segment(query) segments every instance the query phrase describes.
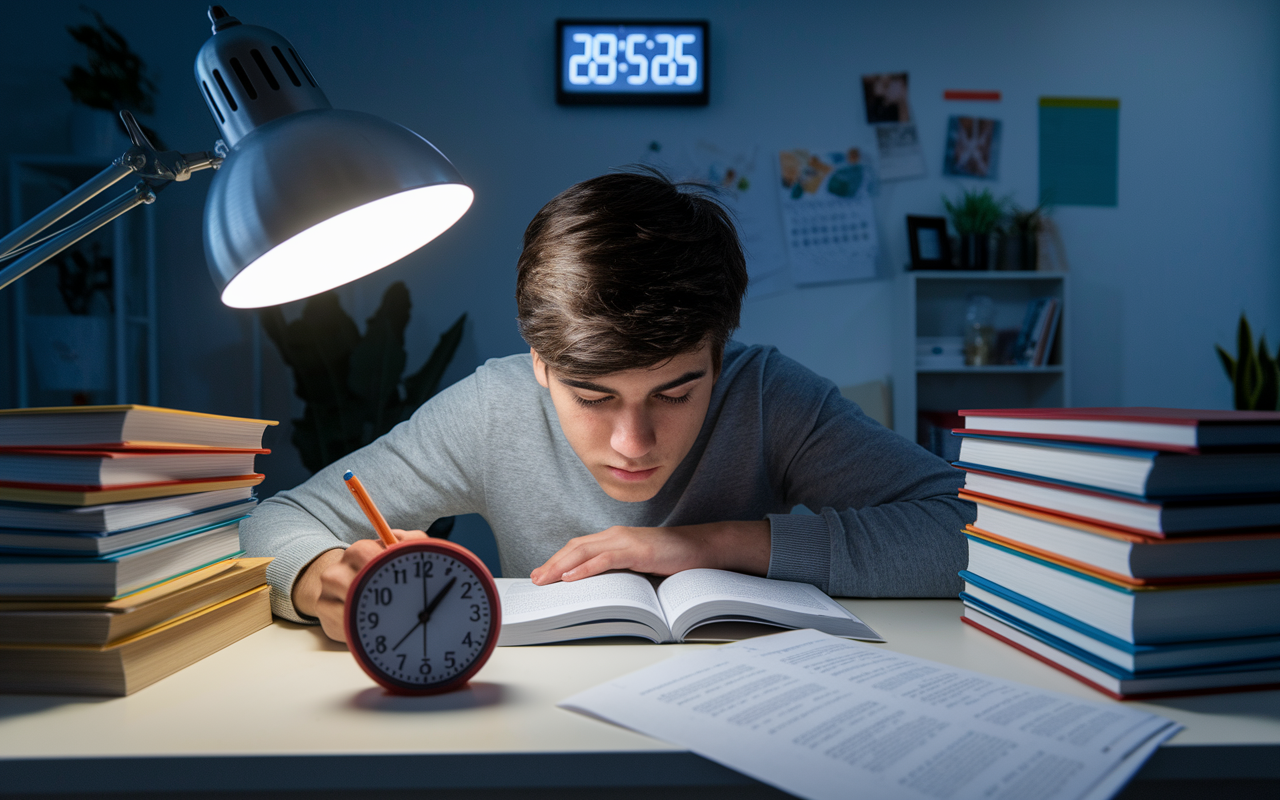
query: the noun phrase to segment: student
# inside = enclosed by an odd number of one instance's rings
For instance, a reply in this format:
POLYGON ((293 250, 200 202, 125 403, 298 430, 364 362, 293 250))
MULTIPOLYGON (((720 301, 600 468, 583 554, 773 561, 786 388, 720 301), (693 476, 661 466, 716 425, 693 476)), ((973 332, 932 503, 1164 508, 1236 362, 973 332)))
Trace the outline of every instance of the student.
POLYGON ((275 557, 268 571, 274 613, 293 621, 319 622, 330 637, 343 640, 342 605, 352 578, 382 547, 341 480, 345 469, 355 470, 400 538, 416 538, 437 517, 479 512, 494 530, 504 575, 546 584, 619 568, 660 575, 707 566, 811 584, 834 596, 955 596, 967 553, 961 529, 975 517, 971 506, 956 497, 962 477, 944 462, 866 417, 829 382, 768 347, 730 343, 747 285, 745 261, 734 226, 722 206, 692 187, 675 185, 657 174, 618 173, 576 184, 548 203, 526 229, 516 288, 519 330, 532 352, 490 361, 439 394, 389 434, 322 470, 302 485, 263 502, 240 529, 248 553, 275 557), (817 514, 791 514, 801 504, 817 514))

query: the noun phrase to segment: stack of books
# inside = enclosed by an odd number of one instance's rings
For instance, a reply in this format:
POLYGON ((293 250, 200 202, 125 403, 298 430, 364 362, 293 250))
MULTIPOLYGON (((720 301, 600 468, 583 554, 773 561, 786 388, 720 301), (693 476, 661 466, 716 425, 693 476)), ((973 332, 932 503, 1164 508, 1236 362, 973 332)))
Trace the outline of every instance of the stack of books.
POLYGON ((0 691, 127 695, 271 623, 265 576, 267 559, 242 559, 238 526, 256 504, 252 489, 265 477, 253 471, 265 429, 271 422, 132 405, 0 410, 0 691))
POLYGON ((958 467, 967 472, 961 497, 977 504, 977 519, 967 529, 969 560, 964 577, 964 622, 1116 698, 1237 690, 1280 684, 1280 413, 1207 411, 1153 408, 964 410, 958 467))

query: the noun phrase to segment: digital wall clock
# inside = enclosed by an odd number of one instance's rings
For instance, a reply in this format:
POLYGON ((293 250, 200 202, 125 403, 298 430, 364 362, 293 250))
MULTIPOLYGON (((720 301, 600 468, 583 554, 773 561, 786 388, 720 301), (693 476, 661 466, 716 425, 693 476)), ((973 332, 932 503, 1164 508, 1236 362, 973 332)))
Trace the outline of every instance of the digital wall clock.
POLYGON ((557 20, 557 103, 569 105, 706 105, 708 101, 709 75, 709 24, 705 21, 675 21, 557 20))

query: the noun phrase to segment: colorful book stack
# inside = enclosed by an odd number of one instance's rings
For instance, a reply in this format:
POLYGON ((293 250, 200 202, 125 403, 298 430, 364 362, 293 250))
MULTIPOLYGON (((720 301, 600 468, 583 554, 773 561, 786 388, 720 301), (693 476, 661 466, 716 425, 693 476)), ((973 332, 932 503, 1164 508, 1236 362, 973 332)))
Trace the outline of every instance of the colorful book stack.
POLYGON ((132 405, 0 410, 0 692, 25 692, 124 695, 146 686, 271 623, 265 576, 267 559, 243 559, 237 526, 256 504, 252 490, 264 477, 254 471, 254 456, 270 452, 261 448, 262 434, 270 422, 132 405))
POLYGON ((958 466, 967 473, 961 496, 977 504, 977 519, 968 529, 969 559, 963 595, 965 622, 1116 698, 1238 690, 1280 684, 1280 413, 1208 411, 1154 408, 964 410, 958 466))

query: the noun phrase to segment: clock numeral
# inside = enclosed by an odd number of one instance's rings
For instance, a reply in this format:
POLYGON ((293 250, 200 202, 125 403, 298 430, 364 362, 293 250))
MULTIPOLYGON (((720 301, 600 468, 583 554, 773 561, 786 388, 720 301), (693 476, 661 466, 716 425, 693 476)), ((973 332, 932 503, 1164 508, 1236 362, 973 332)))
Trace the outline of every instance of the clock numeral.
POLYGON ((591 83, 591 78, 586 75, 580 74, 580 67, 591 63, 592 35, 584 33, 575 33, 572 38, 575 44, 583 44, 584 52, 580 54, 571 55, 569 59, 569 81, 575 85, 585 85, 591 83))
POLYGON ((387 648, 386 643, 386 636, 378 636, 375 640, 375 649, 377 653, 385 653, 387 648))
POLYGON ((467 633, 461 643, 469 647, 473 646, 470 632, 467 633))
POLYGON ((429 578, 433 577, 433 573, 434 561, 426 561, 424 562, 419 562, 414 565, 414 578, 424 578, 423 571, 425 567, 425 577, 429 578))
POLYGON ((651 64, 651 78, 655 85, 665 86, 674 83, 676 75, 676 64, 675 60, 677 44, 675 36, 668 33, 656 34, 654 38, 659 45, 666 45, 666 52, 653 58, 651 64))
POLYGON ((456 661, 454 651, 446 651, 444 658, 448 669, 452 670, 456 668, 456 661))
POLYGON ((372 592, 373 599, 375 605, 390 606, 393 598, 393 594, 390 587, 375 588, 372 592))
POLYGON ((420 674, 425 675, 430 675, 432 672, 432 668, 430 663, 430 659, 424 658, 421 663, 419 668, 420 674))
POLYGON ((463 599, 472 599, 470 594, 472 586, 472 582, 463 582, 463 589, 462 593, 460 597, 463 599))
POLYGON ((647 38, 645 34, 631 34, 626 37, 625 44, 625 57, 627 62, 638 67, 636 74, 628 75, 627 82, 631 85, 640 86, 647 82, 649 71, 649 60, 643 55, 636 52, 636 46, 644 44, 647 38))
POLYGON ((371 628, 376 628, 379 623, 379 615, 375 612, 371 612, 366 615, 366 618, 371 628))
POLYGON ((470 618, 471 621, 478 621, 481 619, 480 606, 477 604, 471 604, 472 615, 470 618))
POLYGON ((683 52, 684 45, 692 45, 697 38, 692 34, 680 34, 675 37, 675 51, 674 60, 678 66, 685 66, 688 74, 682 75, 676 74, 674 82, 678 85, 685 86, 693 85, 697 78, 697 62, 696 58, 683 52))
POLYGON ((394 569, 393 571, 394 583, 399 584, 408 582, 407 570, 394 569))
POLYGON ((400 660, 398 668, 402 671, 404 669, 404 665, 406 658, 406 654, 397 654, 400 660))

